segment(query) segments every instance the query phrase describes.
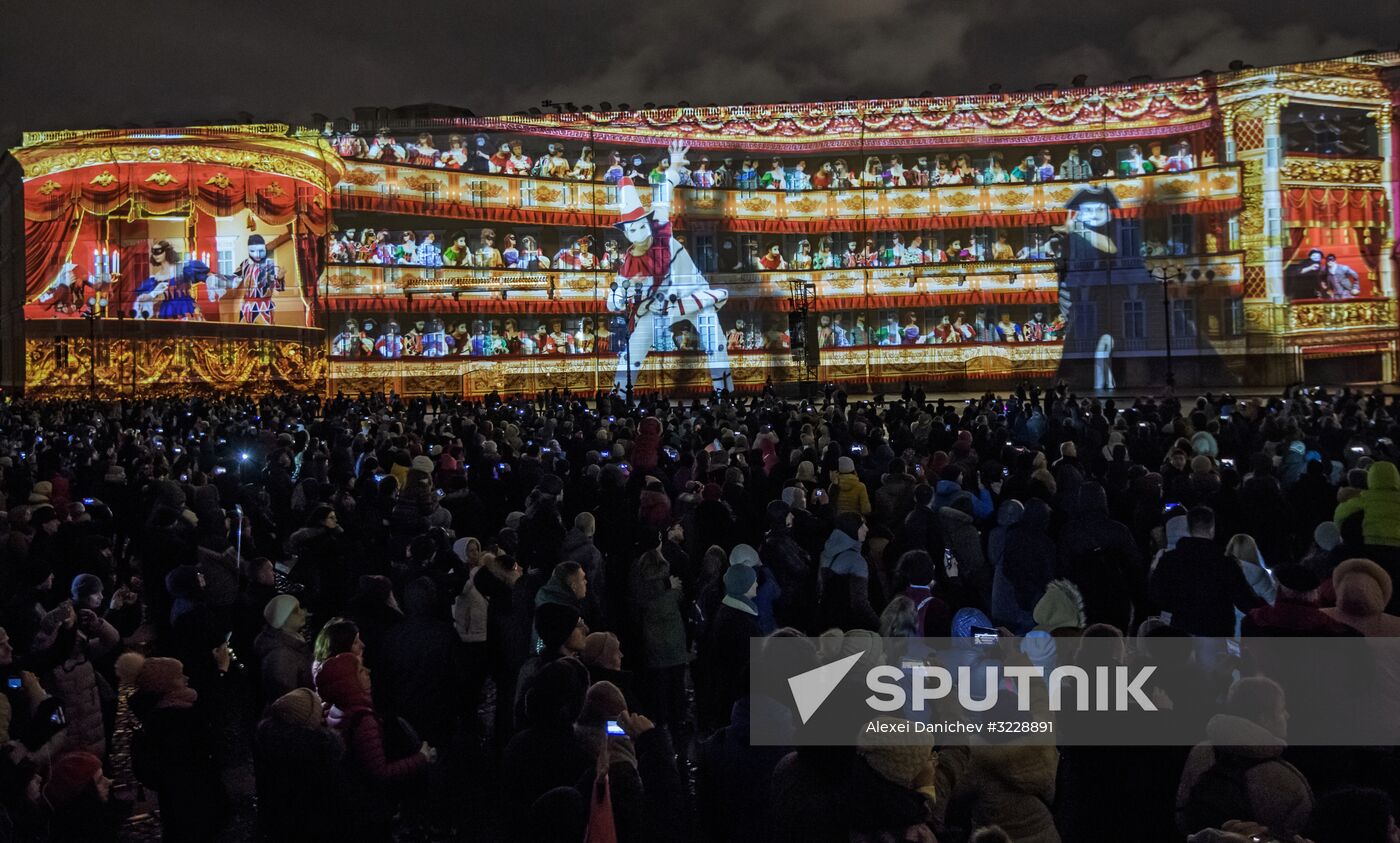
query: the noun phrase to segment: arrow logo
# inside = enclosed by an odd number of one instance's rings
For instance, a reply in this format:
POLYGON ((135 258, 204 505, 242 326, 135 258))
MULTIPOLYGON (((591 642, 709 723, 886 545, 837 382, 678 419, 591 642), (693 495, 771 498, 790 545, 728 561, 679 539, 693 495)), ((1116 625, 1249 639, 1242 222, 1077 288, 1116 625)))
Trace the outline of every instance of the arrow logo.
POLYGON ((857 653, 820 667, 799 674, 788 679, 788 683, 792 692, 804 726, 861 657, 864 653, 857 653))

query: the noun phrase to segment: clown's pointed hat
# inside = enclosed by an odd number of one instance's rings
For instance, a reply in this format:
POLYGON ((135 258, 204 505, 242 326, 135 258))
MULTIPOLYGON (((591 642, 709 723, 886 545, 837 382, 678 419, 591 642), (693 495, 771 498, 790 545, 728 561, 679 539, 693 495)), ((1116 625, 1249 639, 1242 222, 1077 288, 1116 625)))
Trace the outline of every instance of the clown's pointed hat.
POLYGON ((649 218, 652 212, 643 206, 635 186, 630 180, 624 180, 619 187, 619 209, 620 217, 614 225, 618 228, 627 223, 649 218))

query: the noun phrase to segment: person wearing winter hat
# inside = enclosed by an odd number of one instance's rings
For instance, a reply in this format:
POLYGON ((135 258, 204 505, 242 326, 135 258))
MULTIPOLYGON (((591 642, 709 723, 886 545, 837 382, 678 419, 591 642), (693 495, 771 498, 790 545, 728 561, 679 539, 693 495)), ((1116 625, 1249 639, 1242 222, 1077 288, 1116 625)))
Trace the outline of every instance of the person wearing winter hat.
POLYGON ((383 640, 389 629, 401 622, 403 618, 403 612, 394 593, 392 580, 382 575, 362 575, 358 580, 358 590, 347 608, 346 616, 355 622, 367 653, 372 657, 366 661, 373 667, 373 655, 380 651, 383 640))
POLYGON ((112 782, 104 773, 101 760, 93 754, 79 751, 67 753, 54 761, 42 791, 44 800, 52 811, 52 822, 47 839, 55 841, 85 841, 116 840, 121 825, 131 807, 112 798, 112 782))
POLYGON ((522 665, 517 676, 513 706, 516 722, 522 722, 525 715, 525 699, 536 676, 544 667, 555 660, 580 653, 589 631, 577 607, 553 602, 547 602, 536 606, 534 613, 534 628, 539 640, 539 651, 522 665))
POLYGON ((352 792, 344 787, 345 778, 341 770, 346 748, 339 735, 326 724, 321 698, 309 688, 298 688, 273 701, 258 726, 255 737, 254 756, 259 829, 266 839, 293 839, 306 842, 344 840, 358 832, 346 819, 352 815, 352 792))
POLYGON ((642 669, 638 673, 637 691, 641 711, 657 723, 678 728, 686 716, 685 669, 689 659, 688 639, 682 607, 685 596, 682 580, 673 573, 659 531, 642 528, 639 532, 638 555, 631 566, 626 602, 634 611, 638 621, 638 647, 642 669))
MULTIPOLYGON (((574 786, 594 763, 577 739, 573 725, 584 706, 589 685, 587 670, 576 658, 566 657, 550 663, 541 670, 526 699, 526 718, 520 722, 523 728, 511 738, 503 753, 499 770, 504 817, 520 816, 537 797, 554 787, 563 785, 574 786)), ((512 835, 513 839, 525 839, 512 835)))
POLYGON ((1321 580, 1317 596, 1317 606, 1322 607, 1335 605, 1335 595, 1332 589, 1331 575, 1336 566, 1352 555, 1344 544, 1340 527, 1334 521, 1326 520, 1319 523, 1314 530, 1312 544, 1300 562, 1316 574, 1321 580))
POLYGON ((81 752, 69 752, 56 759, 50 767, 48 778, 43 788, 44 799, 55 809, 65 808, 80 797, 90 786, 99 791, 104 802, 111 784, 104 776, 101 759, 91 753, 81 752))
POLYGON ((578 656, 587 669, 591 682, 607 681, 621 689, 628 702, 628 709, 636 708, 633 675, 631 671, 623 670, 623 657, 618 636, 611 632, 591 632, 585 640, 584 650, 578 656))
POLYGON ((1389 547, 1400 547, 1400 471, 1393 462, 1380 461, 1371 465, 1366 474, 1366 488, 1355 496, 1338 504, 1332 519, 1342 526, 1350 516, 1361 513, 1365 544, 1389 547))
POLYGON ((374 706, 370 671, 354 653, 343 653, 326 660, 316 678, 316 691, 331 707, 327 713, 327 722, 340 736, 346 747, 350 769, 358 785, 354 791, 353 817, 357 835, 367 840, 389 840, 397 801, 395 786, 415 780, 428 765, 436 761, 437 751, 424 741, 415 751, 406 747, 392 747, 386 742, 384 721, 374 706))
POLYGON ((844 511, 835 518, 835 527, 821 553, 819 575, 819 626, 824 629, 878 629, 879 619, 870 603, 869 590, 870 565, 861 551, 869 529, 859 513, 844 511))
POLYGON ((724 598, 708 627, 699 652, 697 694, 697 704, 707 725, 725 726, 731 717, 734 703, 748 692, 747 683, 750 639, 760 637, 758 607, 754 599, 758 592, 758 574, 752 566, 732 563, 723 575, 724 598))
POLYGON ((51 482, 47 481, 40 481, 34 484, 28 497, 28 504, 49 504, 53 493, 53 486, 51 482))
POLYGON ((278 595, 266 604, 263 615, 266 625, 254 642, 254 649, 260 665, 262 700, 273 701, 297 688, 309 688, 313 685, 311 644, 301 635, 307 623, 307 614, 296 598, 290 595, 278 595))
POLYGON ((1368 559, 1354 558, 1343 562, 1333 571, 1332 581, 1337 601, 1337 606, 1322 610, 1327 616, 1352 628, 1369 637, 1400 637, 1400 617, 1384 612, 1392 598, 1393 584, 1390 576, 1380 565, 1368 559))
POLYGON ((881 716, 874 719, 890 728, 887 732, 864 732, 858 741, 858 753, 877 774, 890 783, 906 789, 918 791, 932 803, 936 800, 935 781, 935 768, 937 761, 932 737, 926 735, 893 743, 881 737, 885 735, 911 732, 911 724, 899 717, 881 716))
POLYGON ((1303 830, 1313 807, 1313 792, 1306 777, 1284 757, 1288 734, 1288 712, 1284 690, 1272 680, 1258 675, 1237 680, 1230 689, 1222 712, 1211 717, 1206 728, 1207 739, 1190 750, 1177 790, 1176 811, 1178 832, 1187 833, 1222 824, 1231 819, 1246 818, 1266 826, 1274 839, 1291 840, 1303 830), (1229 774, 1238 782, 1233 788, 1199 787, 1210 770, 1220 764, 1242 772, 1229 774))
POLYGON ((207 840, 215 838, 227 818, 229 805, 217 752, 217 730, 210 721, 205 706, 197 704, 200 695, 189 684, 180 660, 161 657, 146 658, 133 651, 118 657, 115 670, 121 681, 135 687, 129 704, 148 738, 145 746, 151 757, 133 757, 133 765, 139 773, 148 770, 141 782, 157 792, 163 840, 207 840))
POLYGON ((431 475, 434 470, 434 465, 431 457, 424 455, 418 455, 411 460, 410 465, 410 469, 426 474, 431 475))
POLYGON ((835 506, 834 512, 838 515, 845 513, 853 513, 863 516, 868 516, 872 509, 869 495, 865 485, 856 474, 854 461, 849 456, 843 456, 838 459, 838 474, 829 488, 828 493, 835 506))
POLYGON ((100 613, 104 587, 102 580, 95 575, 88 573, 83 573, 76 576, 71 583, 70 592, 75 608, 86 608, 100 613))
POLYGON ((1033 612, 1034 627, 1025 634, 1020 651, 1033 663, 1048 671, 1052 670, 1064 661, 1060 650, 1059 639, 1080 636, 1087 622, 1084 613, 1082 597, 1077 586, 1065 579, 1056 579, 1048 582, 1044 594, 1035 605, 1033 612))
POLYGON ((55 508, 46 502, 30 509, 30 524, 36 531, 41 530, 51 535, 57 531, 59 524, 59 516, 55 508))
POLYGON ((606 724, 610 720, 616 720, 628 710, 626 699, 620 688, 610 681, 595 681, 590 686, 585 696, 583 706, 575 721, 576 725, 587 728, 591 731, 606 724))
MULTIPOLYGON (((754 569, 758 581, 757 588, 753 601, 758 611, 760 635, 768 635, 777 629, 775 614, 775 607, 782 595, 782 590, 772 571, 763 565, 758 552, 751 545, 738 543, 729 554, 729 567, 740 565, 754 569)), ((781 502, 773 502, 779 506, 786 508, 781 502)))

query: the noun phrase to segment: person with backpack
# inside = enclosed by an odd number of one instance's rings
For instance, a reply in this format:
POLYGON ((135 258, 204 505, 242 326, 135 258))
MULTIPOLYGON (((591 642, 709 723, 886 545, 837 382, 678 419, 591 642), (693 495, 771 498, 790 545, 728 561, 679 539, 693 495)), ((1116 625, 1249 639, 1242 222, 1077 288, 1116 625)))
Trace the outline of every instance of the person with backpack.
POLYGON ((158 657, 148 658, 131 651, 118 658, 115 669, 122 682, 135 687, 128 703, 140 726, 131 739, 132 770, 139 782, 157 793, 163 840, 173 843, 196 843, 213 839, 225 823, 230 808, 223 782, 215 729, 196 690, 190 686, 182 664, 176 659, 158 657))
POLYGON ((352 827, 357 829, 357 839, 368 841, 386 841, 392 839, 392 825, 396 807, 406 786, 417 779, 437 758, 437 751, 425 742, 414 745, 417 736, 404 728, 400 720, 390 732, 374 706, 369 672, 358 655, 342 653, 326 660, 316 677, 316 690, 324 701, 332 706, 327 715, 327 723, 340 735, 346 746, 352 791, 346 802, 355 813, 352 827))
POLYGON ((1287 711, 1284 692, 1276 682, 1265 677, 1245 677, 1230 688, 1224 712, 1213 716, 1207 726, 1208 740, 1193 747, 1183 771, 1177 793, 1177 830, 1188 835, 1206 828, 1219 827, 1229 820, 1249 820, 1265 825, 1276 839, 1290 840, 1306 827, 1314 802, 1311 786, 1302 773, 1282 757, 1287 745, 1287 711))

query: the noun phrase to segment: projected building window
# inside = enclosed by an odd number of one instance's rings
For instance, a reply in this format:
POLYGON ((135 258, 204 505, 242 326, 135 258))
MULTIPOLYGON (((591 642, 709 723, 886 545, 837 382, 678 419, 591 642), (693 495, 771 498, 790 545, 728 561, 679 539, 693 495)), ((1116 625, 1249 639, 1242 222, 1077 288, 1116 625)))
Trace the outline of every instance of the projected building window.
POLYGON ((1339 157, 1362 157, 1378 155, 1375 119, 1367 116, 1366 110, 1331 106, 1298 104, 1290 106, 1283 111, 1280 119, 1286 152, 1339 157))

